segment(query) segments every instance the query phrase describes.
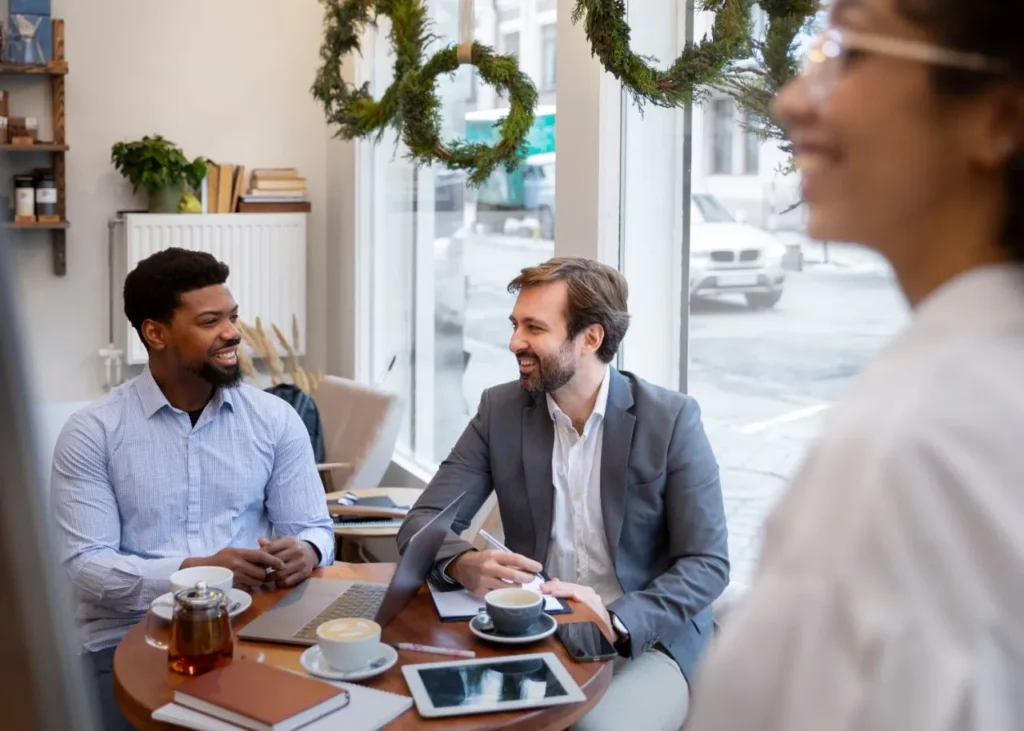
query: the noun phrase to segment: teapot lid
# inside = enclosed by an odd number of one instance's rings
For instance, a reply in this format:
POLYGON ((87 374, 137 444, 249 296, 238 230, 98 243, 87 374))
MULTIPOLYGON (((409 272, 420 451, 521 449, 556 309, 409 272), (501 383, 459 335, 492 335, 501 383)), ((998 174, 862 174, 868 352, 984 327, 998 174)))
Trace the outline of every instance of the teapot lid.
POLYGON ((189 608, 200 609, 214 608, 225 601, 225 592, 219 589, 208 587, 207 582, 199 580, 194 588, 182 590, 175 595, 175 599, 189 608))

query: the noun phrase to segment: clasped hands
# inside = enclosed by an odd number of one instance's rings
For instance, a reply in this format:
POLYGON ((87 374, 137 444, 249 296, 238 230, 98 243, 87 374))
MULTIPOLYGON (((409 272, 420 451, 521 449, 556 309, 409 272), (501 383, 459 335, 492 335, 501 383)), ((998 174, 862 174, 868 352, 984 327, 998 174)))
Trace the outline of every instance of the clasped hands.
POLYGON ((287 536, 270 541, 260 537, 258 548, 225 548, 212 556, 186 559, 181 565, 182 569, 194 566, 219 566, 233 571, 235 585, 249 588, 258 586, 272 580, 278 588, 290 588, 309 577, 318 564, 317 553, 308 542, 287 536))
MULTIPOLYGON (((543 567, 537 561, 515 553, 499 550, 468 551, 455 558, 447 569, 448 575, 471 593, 481 598, 490 590, 531 583, 543 567)), ((561 581, 556 578, 539 585, 543 594, 562 599, 571 599, 586 604, 613 633, 613 629, 609 613, 602 600, 591 587, 561 581)))

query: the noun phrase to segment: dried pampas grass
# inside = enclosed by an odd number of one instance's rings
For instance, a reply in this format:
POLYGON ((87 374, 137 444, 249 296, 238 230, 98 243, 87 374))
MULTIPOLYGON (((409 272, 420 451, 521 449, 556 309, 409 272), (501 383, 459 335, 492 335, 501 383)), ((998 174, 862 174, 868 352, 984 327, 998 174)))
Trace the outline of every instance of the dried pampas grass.
POLYGON ((239 366, 247 380, 257 383, 261 380, 261 376, 254 362, 253 357, 264 360, 270 373, 271 386, 290 382, 306 393, 312 393, 323 380, 322 372, 312 374, 305 370, 299 362, 297 351, 299 347, 299 329, 297 317, 293 315, 292 322, 292 340, 288 340, 276 323, 270 326, 288 361, 288 370, 272 339, 264 329, 261 319, 257 318, 254 325, 249 325, 241 320, 237 323, 244 343, 251 351, 251 355, 244 347, 238 350, 239 366))

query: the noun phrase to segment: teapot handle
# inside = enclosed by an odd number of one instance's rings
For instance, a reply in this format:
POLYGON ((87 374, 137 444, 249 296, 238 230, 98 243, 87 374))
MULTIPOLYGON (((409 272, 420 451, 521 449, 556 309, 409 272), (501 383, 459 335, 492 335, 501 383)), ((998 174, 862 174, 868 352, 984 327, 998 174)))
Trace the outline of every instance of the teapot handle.
POLYGON ((170 648, 167 641, 159 638, 164 637, 168 637, 169 631, 169 622, 160 617, 155 613, 154 608, 158 606, 170 607, 173 618, 174 602, 166 599, 162 601, 154 601, 147 611, 145 620, 146 624, 145 641, 151 646, 162 651, 166 651, 170 648), (153 628, 156 622, 158 629, 153 628))

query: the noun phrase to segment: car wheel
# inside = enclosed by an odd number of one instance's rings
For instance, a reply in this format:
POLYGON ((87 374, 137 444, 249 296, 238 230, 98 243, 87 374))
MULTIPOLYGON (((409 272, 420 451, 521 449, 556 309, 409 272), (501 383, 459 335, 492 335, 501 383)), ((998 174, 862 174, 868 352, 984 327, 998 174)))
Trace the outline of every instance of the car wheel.
POLYGON ((553 239, 554 235, 554 212, 548 207, 544 206, 539 209, 539 221, 541 236, 546 239, 553 239))
POLYGON ((753 292, 755 293, 746 293, 745 296, 748 306, 755 309, 769 309, 775 306, 781 298, 782 294, 782 290, 768 293, 753 292))

